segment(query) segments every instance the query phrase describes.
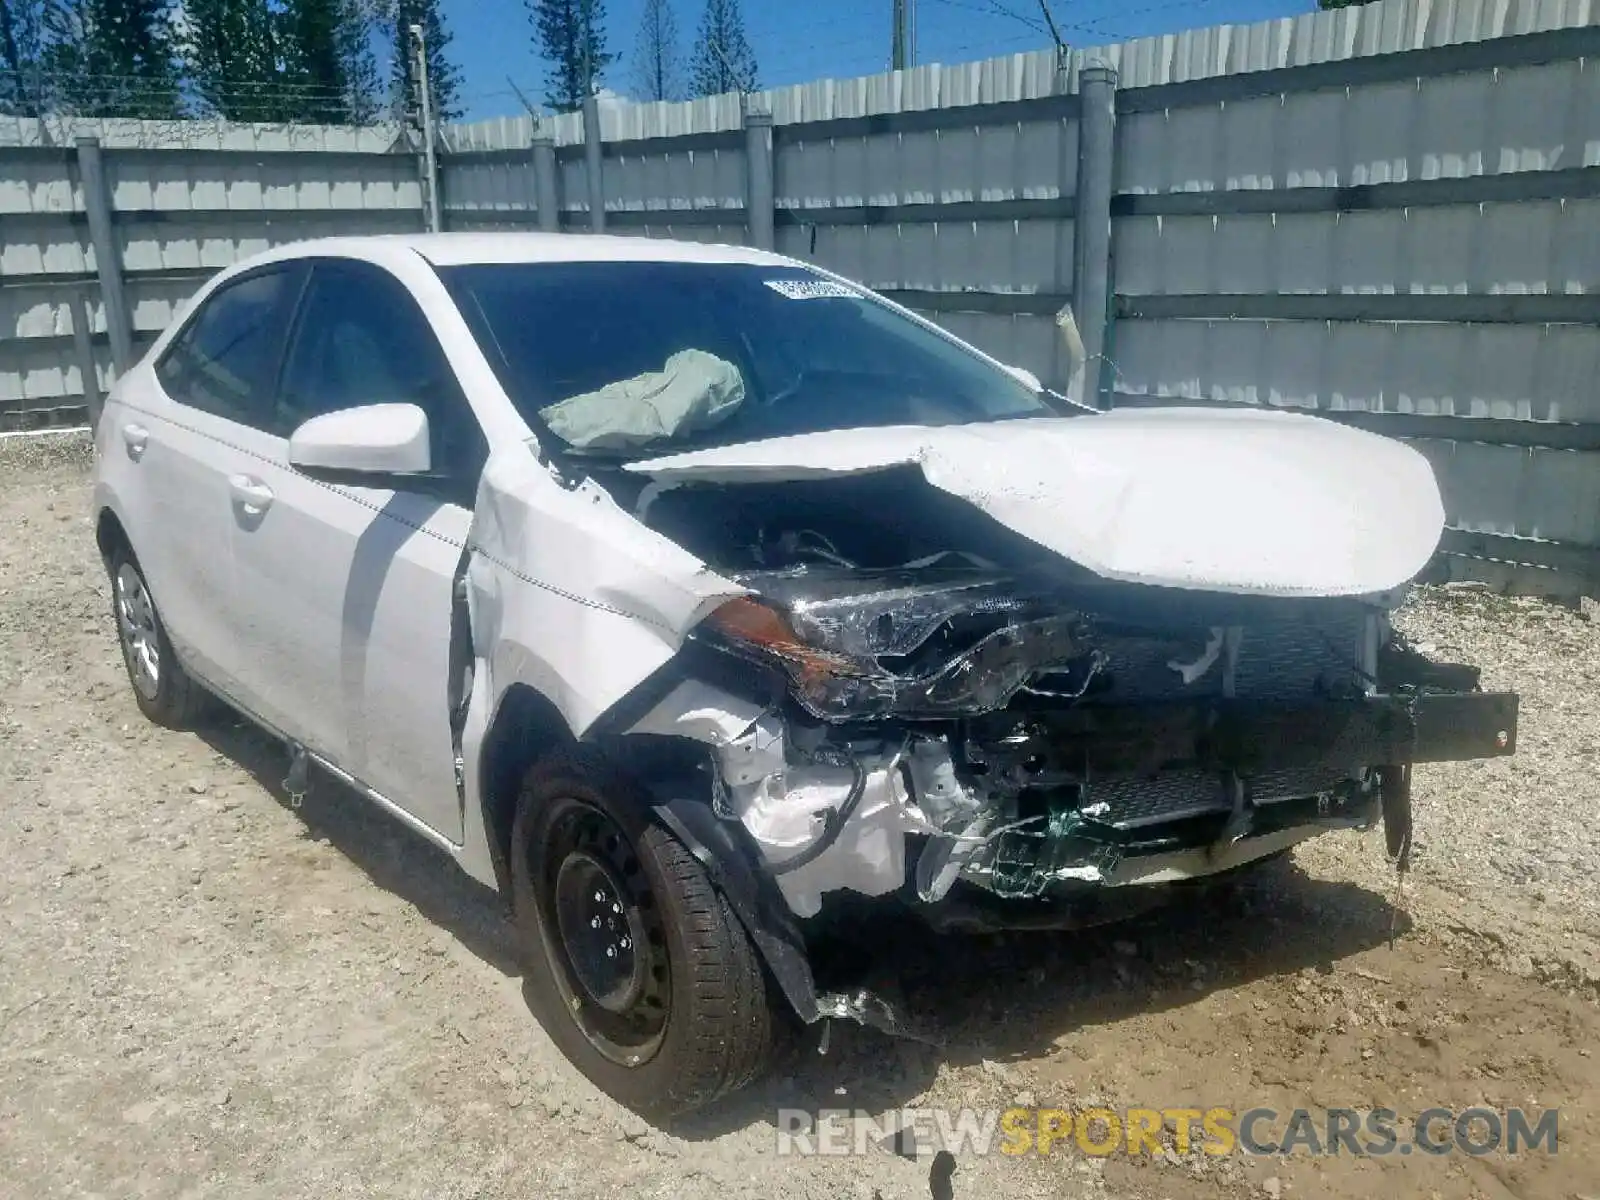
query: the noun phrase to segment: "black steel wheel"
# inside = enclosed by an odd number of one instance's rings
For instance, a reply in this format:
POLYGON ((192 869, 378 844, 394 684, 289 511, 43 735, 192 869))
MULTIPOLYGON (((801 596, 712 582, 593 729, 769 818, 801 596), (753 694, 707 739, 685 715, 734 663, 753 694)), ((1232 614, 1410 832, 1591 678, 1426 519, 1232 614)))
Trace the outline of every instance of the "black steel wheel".
POLYGON ((511 861, 514 907, 530 961, 525 987, 531 1006, 563 1053, 601 1089, 634 1110, 657 1119, 699 1109, 754 1079, 768 1056, 773 1035, 764 974, 747 933, 694 856, 653 818, 639 788, 597 754, 564 752, 533 767, 524 780, 513 828, 511 861))
POLYGON ((553 918, 556 982, 568 1009, 592 1046, 609 1060, 632 1068, 658 1051, 670 1015, 669 962, 662 920, 636 853, 621 830, 601 809, 584 801, 565 797, 553 801, 534 879, 541 898, 553 918))

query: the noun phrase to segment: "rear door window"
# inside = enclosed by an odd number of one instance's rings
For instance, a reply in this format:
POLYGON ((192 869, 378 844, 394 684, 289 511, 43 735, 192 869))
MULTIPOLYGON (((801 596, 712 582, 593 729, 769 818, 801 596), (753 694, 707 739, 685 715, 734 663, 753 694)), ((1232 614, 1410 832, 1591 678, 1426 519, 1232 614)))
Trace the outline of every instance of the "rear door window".
POLYGON ((263 268, 223 286, 206 298, 156 366, 157 376, 168 395, 176 402, 258 430, 270 430, 284 338, 305 272, 299 263, 263 268))

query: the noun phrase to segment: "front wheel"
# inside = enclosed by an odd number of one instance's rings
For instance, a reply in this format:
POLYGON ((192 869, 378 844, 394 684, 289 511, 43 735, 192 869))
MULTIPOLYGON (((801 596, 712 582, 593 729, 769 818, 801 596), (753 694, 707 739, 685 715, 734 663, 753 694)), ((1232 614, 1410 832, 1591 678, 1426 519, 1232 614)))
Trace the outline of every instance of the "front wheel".
POLYGON ((661 1118, 700 1109, 752 1080, 761 1071, 771 1046, 771 1017, 761 965, 743 927, 694 857, 668 831, 650 819, 640 792, 596 755, 562 754, 535 766, 524 780, 513 829, 513 902, 529 953, 528 991, 536 1013, 563 1053, 602 1090, 640 1114, 661 1118))

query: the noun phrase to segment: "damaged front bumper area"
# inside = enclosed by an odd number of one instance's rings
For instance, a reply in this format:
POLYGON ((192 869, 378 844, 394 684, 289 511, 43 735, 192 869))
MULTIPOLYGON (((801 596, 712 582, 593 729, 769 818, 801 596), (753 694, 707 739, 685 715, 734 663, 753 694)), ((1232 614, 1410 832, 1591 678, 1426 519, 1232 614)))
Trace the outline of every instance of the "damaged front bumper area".
POLYGON ((984 767, 987 778, 1007 779, 1020 811, 1019 824, 992 838, 968 872, 1002 897, 1038 897, 1078 881, 1117 886, 1175 881, 1229 870, 1324 829, 1410 823, 1395 804, 1414 764, 1501 756, 1514 752, 1518 708, 1515 695, 1477 693, 1374 694, 1357 699, 1284 702, 1229 700, 1106 711, 1090 709, 1021 718, 1001 714, 971 722, 960 752, 965 764, 984 767), (1094 777, 1083 779, 1083 763, 1095 764, 1094 777))
POLYGON ((799 571, 743 579, 753 596, 729 603, 708 621, 702 644, 781 680, 765 700, 745 699, 698 681, 681 685, 635 731, 682 734, 713 744, 711 811, 746 834, 755 859, 795 917, 814 917, 830 892, 900 897, 935 924, 993 927, 1083 923, 1073 912, 1134 906, 1132 888, 1224 873, 1330 829, 1387 826, 1390 855, 1404 867, 1410 848, 1410 771, 1414 764, 1505 756, 1516 751, 1518 697, 1481 691, 1475 668, 1430 662, 1390 630, 1382 603, 1344 602, 1206 613, 1203 603, 1123 591, 1070 605, 971 570, 934 568, 932 585, 900 572, 799 571))
MULTIPOLYGON (((1173 882, 1226 872, 1327 830, 1389 825, 1391 853, 1399 857, 1409 842, 1409 768, 1415 764, 1502 756, 1515 752, 1518 698, 1510 694, 1430 692, 1289 704, 1227 700, 1120 709, 990 714, 950 728, 818 729, 767 716, 719 749, 714 811, 743 825, 794 914, 813 917, 828 892, 847 890, 869 896, 903 894, 937 923, 962 924, 971 918, 955 910, 963 882, 990 894, 977 900, 1071 901, 1103 889, 1173 882)), ((984 927, 1037 925, 1042 914, 1018 906, 1014 921, 990 916, 984 927)), ((1064 908, 1059 924, 1076 923, 1064 908)))

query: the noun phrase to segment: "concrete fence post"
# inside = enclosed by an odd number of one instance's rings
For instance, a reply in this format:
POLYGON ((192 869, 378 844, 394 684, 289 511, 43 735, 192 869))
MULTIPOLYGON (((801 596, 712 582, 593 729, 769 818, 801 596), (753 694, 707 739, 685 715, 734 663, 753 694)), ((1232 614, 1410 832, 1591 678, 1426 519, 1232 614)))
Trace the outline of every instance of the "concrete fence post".
POLYGON ((121 254, 113 226, 111 197, 98 138, 90 136, 77 138, 76 151, 78 171, 96 263, 96 270, 115 370, 120 376, 134 364, 131 317, 124 289, 121 254))
POLYGON ((772 133, 772 115, 768 112, 746 110, 744 115, 746 174, 745 204, 749 245, 769 251, 775 248, 774 215, 775 196, 774 153, 772 133))
POLYGON ((531 142, 532 164, 534 174, 536 211, 539 228, 544 231, 558 232, 560 228, 559 170, 553 138, 546 134, 536 133, 531 142))
POLYGON ((606 226, 605 201, 603 174, 603 156, 598 96, 592 94, 585 99, 583 110, 583 124, 585 144, 586 185, 590 211, 590 227, 593 232, 603 232, 606 226))
POLYGON ((72 293, 71 312, 73 344, 81 375, 81 389, 91 429, 97 428, 104 401, 99 389, 96 359, 93 351, 91 325, 93 306, 91 288, 86 284, 72 293))
POLYGON ((1083 400, 1107 408, 1113 373, 1105 360, 1111 314, 1112 280, 1112 251, 1111 207, 1114 185, 1117 70, 1098 61, 1081 70, 1078 169, 1075 203, 1073 307, 1084 349, 1083 400))

